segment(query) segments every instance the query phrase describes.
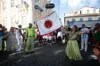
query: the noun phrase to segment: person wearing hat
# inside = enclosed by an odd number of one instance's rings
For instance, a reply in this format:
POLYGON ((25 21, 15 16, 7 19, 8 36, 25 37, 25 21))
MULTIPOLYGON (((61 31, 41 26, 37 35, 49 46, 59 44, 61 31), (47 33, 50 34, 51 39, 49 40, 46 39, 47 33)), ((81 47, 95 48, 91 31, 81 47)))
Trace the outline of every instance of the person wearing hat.
POLYGON ((19 28, 19 30, 26 30, 26 37, 27 41, 25 51, 27 53, 31 53, 32 52, 33 54, 34 43, 33 42, 36 36, 35 28, 32 27, 32 23, 29 23, 29 27, 25 28, 19 28))

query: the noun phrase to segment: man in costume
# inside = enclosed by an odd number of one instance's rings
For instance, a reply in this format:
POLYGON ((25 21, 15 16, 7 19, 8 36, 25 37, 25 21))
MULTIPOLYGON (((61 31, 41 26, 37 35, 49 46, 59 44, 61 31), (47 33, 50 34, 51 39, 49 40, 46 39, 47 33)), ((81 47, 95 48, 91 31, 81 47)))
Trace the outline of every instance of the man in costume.
POLYGON ((33 53, 34 43, 33 42, 36 36, 35 28, 32 27, 32 23, 29 23, 29 27, 25 28, 19 28, 19 30, 26 30, 26 36, 27 42, 25 50, 25 52, 29 53, 33 53))

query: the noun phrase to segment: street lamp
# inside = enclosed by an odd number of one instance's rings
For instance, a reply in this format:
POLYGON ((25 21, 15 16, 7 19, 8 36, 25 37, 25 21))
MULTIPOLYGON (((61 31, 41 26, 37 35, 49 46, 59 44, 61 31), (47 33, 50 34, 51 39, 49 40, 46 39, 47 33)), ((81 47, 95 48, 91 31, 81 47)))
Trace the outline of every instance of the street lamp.
POLYGON ((51 9, 55 7, 55 4, 54 3, 50 3, 50 0, 49 3, 45 5, 46 10, 47 9, 51 9))
POLYGON ((51 9, 55 7, 55 4, 51 3, 47 4, 45 6, 46 9, 51 9))

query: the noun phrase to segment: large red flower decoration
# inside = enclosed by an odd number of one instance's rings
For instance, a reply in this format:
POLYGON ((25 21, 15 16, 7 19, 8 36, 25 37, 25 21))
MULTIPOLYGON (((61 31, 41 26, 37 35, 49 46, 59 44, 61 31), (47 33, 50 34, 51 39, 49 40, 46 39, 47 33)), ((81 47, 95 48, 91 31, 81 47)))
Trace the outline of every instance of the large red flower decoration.
POLYGON ((49 28, 48 29, 52 27, 52 25, 53 25, 51 20, 46 20, 44 24, 45 28, 49 28))

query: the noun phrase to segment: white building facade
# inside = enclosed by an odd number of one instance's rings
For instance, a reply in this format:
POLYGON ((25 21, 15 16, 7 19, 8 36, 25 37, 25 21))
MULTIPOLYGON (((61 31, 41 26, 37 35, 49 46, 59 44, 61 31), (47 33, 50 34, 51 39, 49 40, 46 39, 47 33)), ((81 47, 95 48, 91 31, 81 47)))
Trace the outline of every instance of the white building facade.
POLYGON ((2 7, 1 11, 2 9, 2 25, 7 27, 8 31, 10 28, 11 27, 18 27, 16 26, 20 24, 20 26, 21 24, 23 28, 28 26, 29 22, 30 23, 34 24, 32 25, 36 27, 36 22, 43 18, 44 17, 52 12, 54 12, 50 9, 51 10, 46 10, 45 6, 48 2, 48 0, 1 0, 2 2, 1 3, 2 7))
POLYGON ((83 9, 73 11, 69 13, 65 13, 64 18, 64 22, 65 26, 69 26, 67 27, 74 25, 78 25, 76 26, 81 27, 82 24, 86 24, 87 27, 91 27, 95 25, 93 24, 100 23, 100 8, 89 7, 87 6, 85 7, 81 8, 83 9))
POLYGON ((34 9, 32 8, 34 8, 33 3, 32 1, 34 0, 2 0, 2 17, 3 15, 2 19, 2 23, 4 27, 5 25, 8 29, 9 31, 10 27, 14 27, 18 25, 19 24, 23 25, 23 27, 29 26, 28 25, 28 23, 33 23, 33 19, 34 21, 33 17, 33 13, 34 9))

